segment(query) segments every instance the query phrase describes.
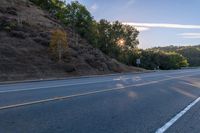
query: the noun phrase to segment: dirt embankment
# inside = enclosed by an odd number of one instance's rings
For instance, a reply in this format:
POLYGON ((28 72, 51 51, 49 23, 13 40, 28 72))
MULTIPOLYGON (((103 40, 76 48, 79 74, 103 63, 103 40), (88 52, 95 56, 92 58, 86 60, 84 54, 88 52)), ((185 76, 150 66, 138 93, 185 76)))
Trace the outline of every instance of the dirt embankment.
POLYGON ((62 63, 57 63, 52 57, 49 53, 48 48, 51 35, 50 31, 56 27, 61 26, 57 20, 53 18, 46 12, 37 7, 31 3, 24 0, 1 0, 0 9, 0 81, 14 80, 32 79, 71 76, 85 75, 102 74, 121 72, 138 71, 142 71, 143 69, 127 66, 122 64, 115 60, 110 58, 97 49, 92 47, 87 41, 83 39, 79 36, 78 42, 75 46, 72 35, 72 31, 68 28, 65 27, 66 31, 68 35, 69 43, 69 47, 68 51, 65 55, 64 59, 62 63))

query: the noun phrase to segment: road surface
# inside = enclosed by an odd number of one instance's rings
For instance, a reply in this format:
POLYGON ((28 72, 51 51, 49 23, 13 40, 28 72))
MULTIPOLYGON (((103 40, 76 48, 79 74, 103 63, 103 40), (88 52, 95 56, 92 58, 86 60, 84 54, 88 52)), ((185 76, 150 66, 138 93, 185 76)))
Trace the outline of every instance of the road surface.
POLYGON ((200 133, 200 69, 188 69, 190 70, 164 71, 151 73, 135 74, 122 74, 106 76, 96 76, 88 78, 72 79, 48 81, 36 82, 31 82, 0 85, 0 133, 155 133, 153 132, 160 133, 200 133))

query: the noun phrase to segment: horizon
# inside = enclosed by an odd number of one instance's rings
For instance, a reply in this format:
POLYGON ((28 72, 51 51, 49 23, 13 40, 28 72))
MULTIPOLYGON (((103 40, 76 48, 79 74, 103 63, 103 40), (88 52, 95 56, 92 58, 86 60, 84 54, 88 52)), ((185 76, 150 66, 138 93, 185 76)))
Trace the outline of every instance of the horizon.
MULTIPOLYGON (((171 1, 173 0, 166 1, 152 0, 154 1, 134 0, 125 0, 127 1, 119 0, 114 1, 116 2, 101 0, 102 1, 90 0, 77 0, 82 4, 86 6, 91 13, 95 20, 99 21, 101 19, 105 19, 112 22, 117 20, 124 24, 128 24, 134 27, 140 31, 139 37, 138 38, 140 43, 138 47, 143 49, 155 47, 163 47, 171 45, 178 46, 191 46, 200 44, 200 22, 200 18, 197 18, 200 1, 196 0, 192 1, 182 0, 171 1), (103 14, 102 11, 106 11, 103 14)), ((68 0, 65 2, 70 2, 75 0, 68 0)))

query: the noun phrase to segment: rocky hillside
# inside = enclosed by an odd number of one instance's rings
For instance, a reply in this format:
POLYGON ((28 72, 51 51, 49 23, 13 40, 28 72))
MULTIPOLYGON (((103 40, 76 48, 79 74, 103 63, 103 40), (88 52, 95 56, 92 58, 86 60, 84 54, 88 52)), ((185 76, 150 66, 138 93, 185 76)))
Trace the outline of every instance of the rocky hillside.
POLYGON ((115 60, 110 58, 105 55, 99 50, 94 48, 85 40, 78 36, 78 44, 74 45, 72 37, 72 32, 69 28, 65 27, 69 40, 69 47, 68 51, 65 55, 63 63, 57 63, 52 57, 49 53, 48 49, 51 36, 51 30, 61 25, 58 21, 53 18, 46 12, 37 7, 30 2, 26 0, 1 0, 0 5, 0 81, 11 80, 33 79, 42 78, 73 76, 83 75, 102 74, 118 72, 139 71, 143 70, 137 68, 126 66, 120 63, 115 60))

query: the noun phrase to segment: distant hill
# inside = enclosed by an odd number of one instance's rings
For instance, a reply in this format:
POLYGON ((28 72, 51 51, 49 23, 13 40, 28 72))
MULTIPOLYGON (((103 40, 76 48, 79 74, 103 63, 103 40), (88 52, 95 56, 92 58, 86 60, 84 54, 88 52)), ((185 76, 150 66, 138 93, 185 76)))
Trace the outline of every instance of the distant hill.
POLYGON ((200 66, 200 45, 192 46, 174 46, 170 45, 172 46, 163 47, 159 47, 151 48, 155 50, 160 50, 170 52, 176 52, 182 55, 187 58, 188 61, 190 66, 193 67, 200 66))
POLYGON ((42 78, 59 77, 81 75, 102 74, 118 72, 143 71, 144 70, 134 67, 130 67, 118 62, 114 59, 110 58, 101 52, 100 50, 93 47, 86 40, 82 38, 78 35, 78 44, 74 46, 72 35, 73 34, 70 28, 66 27, 63 27, 61 23, 50 15, 47 12, 36 6, 27 0, 1 0, 0 9, 0 76, 0 81, 7 80, 14 80, 27 79, 42 78), (69 41, 69 46, 68 53, 66 53, 63 62, 61 63, 56 62, 49 53, 48 49, 51 36, 51 30, 57 27, 61 27, 65 29, 68 35, 69 41))

